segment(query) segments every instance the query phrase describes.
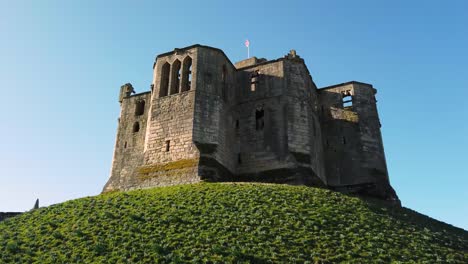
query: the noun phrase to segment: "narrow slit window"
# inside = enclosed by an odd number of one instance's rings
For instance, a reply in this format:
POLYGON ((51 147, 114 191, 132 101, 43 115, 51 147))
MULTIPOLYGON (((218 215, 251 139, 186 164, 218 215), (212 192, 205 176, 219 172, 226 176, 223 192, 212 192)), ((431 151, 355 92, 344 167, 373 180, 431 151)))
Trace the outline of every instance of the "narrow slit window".
POLYGON ((237 119, 235 123, 235 128, 238 129, 239 129, 239 120, 237 119))
POLYGON ((140 116, 144 114, 145 106, 145 102, 144 100, 140 100, 136 102, 135 111, 135 116, 140 116))
POLYGON ((238 160, 238 164, 242 164, 241 153, 238 153, 238 158, 237 156, 238 160))
POLYGON ((124 147, 125 148, 127 148, 127 142, 125 140, 124 147))
POLYGON ((255 114, 256 120, 256 130, 262 130, 264 127, 264 111, 262 107, 261 109, 257 109, 255 114))
POLYGON ((343 144, 346 144, 346 139, 343 135, 343 139, 342 137, 343 144))
POLYGON ((135 122, 133 126, 133 133, 139 132, 140 128, 139 122, 135 122))
POLYGON ((170 150, 170 140, 168 140, 167 139, 165 148, 166 152, 169 152, 170 150))

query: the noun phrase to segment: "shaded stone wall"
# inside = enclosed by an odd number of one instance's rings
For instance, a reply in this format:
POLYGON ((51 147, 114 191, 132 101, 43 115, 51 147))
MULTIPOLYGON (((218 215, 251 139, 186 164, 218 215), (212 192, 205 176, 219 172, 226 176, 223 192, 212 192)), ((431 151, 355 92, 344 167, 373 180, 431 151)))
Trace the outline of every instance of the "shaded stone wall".
POLYGON ((17 216, 18 215, 23 214, 20 212, 0 212, 0 221, 6 220, 6 219, 17 216))
POLYGON ((353 82, 321 89, 319 93, 322 110, 321 118, 322 132, 325 136, 323 140, 325 152, 325 162, 328 184, 332 187, 348 186, 350 188, 361 188, 369 189, 369 184, 378 189, 374 193, 388 198, 396 198, 396 194, 389 184, 379 120, 376 105, 375 96, 376 90, 369 84, 353 82), (352 97, 352 106, 343 106, 343 98, 346 94, 352 97))
POLYGON ((294 157, 299 166, 307 171, 307 174, 312 174, 321 179, 322 183, 327 183, 325 173, 321 133, 320 125, 317 114, 318 102, 316 87, 303 61, 294 54, 290 59, 285 61, 287 75, 288 112, 288 148, 290 152, 294 157))
POLYGON ((143 164, 145 140, 147 125, 148 114, 151 102, 151 93, 148 92, 140 94, 121 97, 121 109, 120 116, 118 120, 118 127, 112 164, 111 176, 104 188, 103 192, 119 189, 123 190, 130 189, 139 184, 136 180, 137 168, 143 164), (142 115, 137 113, 137 104, 145 101, 142 115))
POLYGON ((231 108, 234 103, 235 77, 235 69, 231 62, 227 59, 223 53, 212 49, 200 48, 198 51, 199 56, 197 61, 200 70, 197 73, 197 83, 194 126, 194 141, 200 152, 200 165, 199 172, 201 179, 209 181, 221 181, 232 180, 232 173, 235 169, 235 159, 233 150, 235 143, 233 124, 234 124, 231 108))

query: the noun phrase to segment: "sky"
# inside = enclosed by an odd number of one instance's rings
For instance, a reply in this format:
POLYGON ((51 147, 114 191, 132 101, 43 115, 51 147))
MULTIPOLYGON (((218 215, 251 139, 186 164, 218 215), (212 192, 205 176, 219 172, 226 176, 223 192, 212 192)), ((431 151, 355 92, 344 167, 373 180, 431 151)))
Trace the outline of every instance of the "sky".
POLYGON ((322 87, 354 80, 373 84, 378 91, 377 98, 390 180, 404 206, 437 219, 468 230, 468 29, 468 1, 292 1, 12 1, 0 0, 0 89, 2 100, 0 107, 0 211, 25 211, 31 209, 37 197, 43 206, 100 193, 109 176, 119 112, 118 93, 121 85, 130 81, 138 92, 148 91, 152 80, 152 67, 156 55, 196 43, 221 48, 234 63, 247 57, 244 41, 250 39, 250 55, 276 60, 294 48, 305 61, 317 86, 322 87))

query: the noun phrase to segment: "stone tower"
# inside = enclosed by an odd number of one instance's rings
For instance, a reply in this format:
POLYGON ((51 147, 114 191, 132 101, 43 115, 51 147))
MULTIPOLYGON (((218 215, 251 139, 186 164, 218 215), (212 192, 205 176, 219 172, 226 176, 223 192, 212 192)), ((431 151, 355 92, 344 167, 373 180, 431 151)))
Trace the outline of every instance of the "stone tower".
POLYGON ((341 191, 362 193, 398 202, 398 198, 389 183, 375 98, 376 91, 370 84, 351 82, 318 89, 315 84, 303 60, 293 50, 282 58, 274 60, 259 59, 255 57, 233 64, 221 50, 201 45, 195 45, 158 55, 153 66, 153 80, 150 91, 136 94, 130 83, 121 87, 119 100, 121 108, 111 175, 103 191, 123 190, 206 181, 250 181, 309 185, 326 187, 341 191))

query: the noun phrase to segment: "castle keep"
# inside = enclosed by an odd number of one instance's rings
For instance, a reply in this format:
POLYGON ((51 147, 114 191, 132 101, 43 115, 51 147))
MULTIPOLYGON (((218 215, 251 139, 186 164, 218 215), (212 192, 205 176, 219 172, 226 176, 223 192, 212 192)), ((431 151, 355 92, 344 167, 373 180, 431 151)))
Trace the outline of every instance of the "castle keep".
POLYGON ((398 198, 389 181, 375 97, 376 91, 372 85, 354 81, 321 88, 317 88, 303 60, 293 50, 283 58, 269 60, 253 57, 234 64, 229 60, 222 50, 202 45, 195 45, 157 55, 153 68, 153 79, 150 91, 136 94, 131 84, 121 86, 119 100, 121 109, 113 158, 111 175, 103 191, 123 190, 206 181, 216 182, 231 181, 283 183, 320 186, 340 191, 360 193, 398 202, 398 198))

